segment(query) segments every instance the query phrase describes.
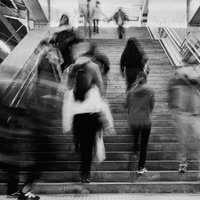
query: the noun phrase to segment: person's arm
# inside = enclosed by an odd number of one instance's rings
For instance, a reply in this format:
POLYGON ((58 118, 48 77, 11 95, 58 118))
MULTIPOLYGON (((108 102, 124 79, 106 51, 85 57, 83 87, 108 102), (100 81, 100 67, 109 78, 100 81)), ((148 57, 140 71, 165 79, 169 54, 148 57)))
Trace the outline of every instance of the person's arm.
POLYGON ((150 108, 151 112, 152 112, 155 105, 155 100, 153 91, 151 91, 150 105, 150 108))
POLYGON ((102 52, 99 52, 96 57, 97 61, 98 61, 103 64, 103 71, 104 75, 107 74, 110 69, 110 62, 108 56, 102 52))
POLYGON ((124 14, 123 12, 124 16, 124 21, 130 21, 130 20, 125 12, 124 14))
POLYGON ((56 47, 61 50, 65 49, 67 47, 65 46, 70 46, 74 44, 76 44, 80 42, 83 42, 84 40, 80 38, 76 37, 76 35, 74 31, 72 32, 71 33, 71 34, 67 36, 66 34, 66 39, 61 43, 59 43, 56 47))
POLYGON ((99 7, 99 13, 106 18, 108 17, 102 12, 102 11, 101 7, 99 7))
POLYGON ((116 13, 108 19, 108 23, 109 22, 113 20, 116 20, 117 16, 117 13, 116 13))
POLYGON ((126 100, 124 106, 126 108, 130 107, 129 106, 130 97, 130 93, 129 91, 126 97, 126 100))

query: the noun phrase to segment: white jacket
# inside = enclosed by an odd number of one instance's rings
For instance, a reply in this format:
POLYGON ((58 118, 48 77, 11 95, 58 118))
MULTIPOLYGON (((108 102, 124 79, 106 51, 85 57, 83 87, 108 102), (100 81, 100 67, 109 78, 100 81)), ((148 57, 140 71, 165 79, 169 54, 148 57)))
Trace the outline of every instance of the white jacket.
POLYGON ((104 15, 100 6, 96 7, 95 5, 94 9, 94 13, 93 18, 94 19, 100 20, 101 19, 101 15, 105 17, 106 17, 105 14, 104 15))
POLYGON ((96 113, 101 111, 101 102, 102 100, 100 92, 97 86, 93 86, 86 94, 86 98, 83 102, 77 101, 75 101, 74 97, 73 90, 67 91, 64 96, 62 112, 63 121, 62 119, 63 125, 63 129, 64 133, 70 131, 72 128, 73 118, 75 114, 86 113, 96 113))

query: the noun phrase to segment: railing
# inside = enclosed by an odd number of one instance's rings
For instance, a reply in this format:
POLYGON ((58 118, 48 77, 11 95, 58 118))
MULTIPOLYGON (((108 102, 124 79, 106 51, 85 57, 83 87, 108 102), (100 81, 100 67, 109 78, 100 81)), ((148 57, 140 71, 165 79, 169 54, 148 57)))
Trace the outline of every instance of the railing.
MULTIPOLYGON (((10 84, 12 85, 8 88, 8 92, 5 98, 7 99, 12 98, 12 100, 9 105, 10 106, 14 107, 18 107, 24 96, 30 87, 31 84, 34 83, 34 80, 36 76, 36 63, 39 53, 38 49, 37 51, 38 46, 36 49, 24 65, 22 71, 25 70, 24 67, 29 67, 30 69, 25 79, 22 84, 18 87, 15 85, 19 84, 19 81, 16 81, 16 84, 10 84), (12 88, 14 88, 14 87, 18 88, 17 91, 17 92, 14 96, 14 98, 11 94, 12 92, 12 88), (30 59, 33 59, 34 61, 34 63, 31 67, 29 64, 30 59)), ((41 40, 48 36, 50 36, 50 34, 49 30, 47 30, 41 39, 41 40)))
POLYGON ((172 30, 174 29, 165 28, 167 27, 162 27, 170 39, 172 43, 173 43, 177 50, 182 56, 184 58, 189 51, 196 59, 200 64, 200 42, 198 38, 191 32, 188 32, 183 40, 181 41, 180 37, 172 30))
POLYGON ((200 42, 198 38, 191 32, 189 32, 184 41, 182 45, 182 56, 184 57, 188 50, 190 51, 200 64, 200 42))

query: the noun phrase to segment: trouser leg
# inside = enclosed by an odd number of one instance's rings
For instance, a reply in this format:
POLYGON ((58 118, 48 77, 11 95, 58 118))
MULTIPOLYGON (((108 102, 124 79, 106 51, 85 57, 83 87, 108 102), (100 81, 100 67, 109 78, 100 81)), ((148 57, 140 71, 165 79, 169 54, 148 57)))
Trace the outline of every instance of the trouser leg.
POLYGON ((92 20, 89 19, 88 21, 89 25, 89 36, 91 39, 92 35, 92 20))
POLYGON ((123 27, 122 26, 118 26, 118 31, 119 39, 122 39, 123 35, 123 27))
POLYGON ((140 150, 140 157, 139 159, 138 168, 144 168, 146 160, 147 149, 149 137, 151 128, 142 128, 141 131, 141 135, 140 150))
POLYGON ((138 141, 140 133, 140 129, 138 127, 137 129, 135 128, 133 129, 132 130, 132 131, 134 135, 134 153, 136 154, 138 151, 139 150, 138 145, 138 141))
POLYGON ((19 176, 19 172, 17 168, 14 166, 9 166, 7 165, 8 180, 7 181, 7 194, 11 194, 17 191, 18 191, 19 176))
POLYGON ((96 26, 96 32, 99 33, 99 25, 98 27, 99 23, 99 20, 97 20, 96 23, 97 23, 96 26))
POLYGON ((84 18, 84 31, 86 37, 87 35, 87 20, 88 19, 84 18))
POLYGON ((95 34, 96 30, 96 26, 95 28, 96 20, 93 20, 93 31, 95 34))

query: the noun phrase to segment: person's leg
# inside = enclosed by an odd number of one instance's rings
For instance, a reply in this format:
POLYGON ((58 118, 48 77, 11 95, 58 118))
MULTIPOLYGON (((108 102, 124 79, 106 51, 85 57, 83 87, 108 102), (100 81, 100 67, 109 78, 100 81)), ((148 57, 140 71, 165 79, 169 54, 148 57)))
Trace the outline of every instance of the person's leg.
POLYGON ((92 19, 88 19, 89 29, 89 37, 91 40, 92 36, 92 19))
POLYGON ((96 28, 95 23, 96 25, 96 20, 94 18, 93 23, 93 33, 97 32, 96 31, 96 28))
POLYGON ((82 159, 81 166, 81 174, 82 182, 84 182, 89 183, 89 179, 88 181, 91 166, 92 156, 92 152, 94 144, 96 133, 100 126, 98 116, 97 116, 90 114, 76 114, 74 118, 73 131, 77 133, 76 134, 78 137, 80 142, 81 156, 81 161, 82 159), (92 127, 91 125, 92 123, 92 127))
POLYGON ((86 37, 87 35, 87 20, 84 16, 84 31, 86 37))
POLYGON ((140 133, 140 129, 138 128, 132 127, 132 131, 134 136, 134 145, 133 150, 135 155, 137 155, 139 150, 138 141, 140 133))
POLYGON ((16 166, 6 165, 5 168, 5 170, 7 170, 8 179, 7 182, 7 197, 10 198, 17 198, 19 195, 18 185, 19 181, 19 172, 16 166))
POLYGON ((124 38, 125 34, 125 29, 122 25, 122 40, 124 38))
POLYGON ((121 26, 122 25, 118 26, 118 31, 119 39, 122 39, 123 35, 122 31, 123 27, 121 26))
POLYGON ((98 27, 99 23, 99 20, 96 20, 96 32, 99 33, 99 25, 98 27))
POLYGON ((173 120, 174 122, 176 135, 177 135, 180 146, 180 148, 178 154, 178 158, 180 163, 179 166, 179 171, 181 172, 185 172, 187 171, 188 163, 187 154, 188 156, 188 147, 190 143, 189 144, 188 138, 188 134, 190 130, 189 131, 188 123, 186 115, 185 114, 185 117, 183 113, 177 113, 177 111, 175 112, 173 112, 173 120))
POLYGON ((141 136, 140 151, 140 156, 138 164, 138 169, 143 169, 145 165, 146 159, 147 149, 149 137, 151 129, 150 127, 148 128, 141 128, 141 136))

